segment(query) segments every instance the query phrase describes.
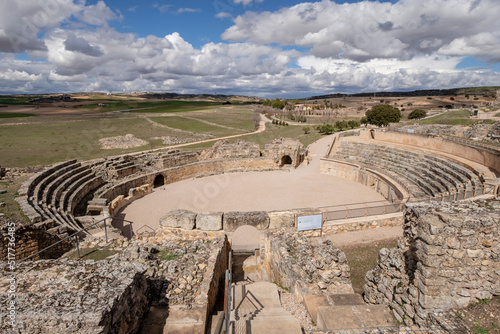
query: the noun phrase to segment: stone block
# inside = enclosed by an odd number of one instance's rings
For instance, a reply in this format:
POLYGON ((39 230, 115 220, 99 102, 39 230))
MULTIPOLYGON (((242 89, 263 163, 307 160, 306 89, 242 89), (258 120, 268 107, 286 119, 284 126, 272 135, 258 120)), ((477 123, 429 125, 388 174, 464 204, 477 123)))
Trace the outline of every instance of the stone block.
POLYGON ((201 213, 196 216, 196 228, 200 230, 207 231, 217 231, 222 230, 223 224, 222 226, 223 213, 221 212, 211 212, 207 213, 201 213))
POLYGON ((276 211, 274 212, 270 212, 268 213, 270 221, 269 226, 270 229, 275 229, 283 227, 294 227, 295 223, 295 215, 293 212, 289 211, 276 211))
POLYGON ((269 225, 269 215, 264 211, 255 211, 251 212, 228 212, 223 215, 223 226, 224 230, 230 232, 234 232, 238 227, 242 226, 247 225, 255 227, 260 230, 268 229, 269 225))
POLYGON ((196 213, 188 210, 175 210, 170 212, 163 216, 160 220, 160 226, 164 227, 179 228, 190 230, 194 229, 196 217, 196 213))

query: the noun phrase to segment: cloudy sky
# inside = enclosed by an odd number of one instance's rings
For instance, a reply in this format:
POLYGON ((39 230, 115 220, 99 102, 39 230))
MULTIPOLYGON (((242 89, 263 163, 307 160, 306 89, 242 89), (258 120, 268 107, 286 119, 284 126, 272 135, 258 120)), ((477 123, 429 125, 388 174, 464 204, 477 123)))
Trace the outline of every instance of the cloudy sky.
POLYGON ((317 1, 309 2, 274 0, 187 0, 181 1, 147 0, 0 0, 0 93, 40 93, 93 91, 116 92, 155 91, 186 93, 244 94, 265 97, 303 97, 317 94, 461 87, 471 86, 500 85, 500 0, 486 0, 317 1))

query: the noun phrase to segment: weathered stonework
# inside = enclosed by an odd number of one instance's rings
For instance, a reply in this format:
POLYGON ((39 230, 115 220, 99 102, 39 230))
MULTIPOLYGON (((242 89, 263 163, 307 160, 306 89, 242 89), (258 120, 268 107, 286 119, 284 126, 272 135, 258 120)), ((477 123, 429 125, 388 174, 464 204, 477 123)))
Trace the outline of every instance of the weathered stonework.
POLYGON ((239 140, 234 142, 226 140, 222 140, 216 142, 212 147, 203 151, 200 155, 200 160, 205 160, 235 158, 259 158, 261 155, 260 149, 258 144, 251 142, 239 140))
POLYGON ((177 228, 181 228, 185 230, 191 230, 195 228, 196 213, 188 210, 175 210, 170 212, 163 216, 160 220, 160 226, 165 227, 177 228))
POLYGON ((264 259, 263 263, 270 279, 287 288, 293 293, 300 297, 311 295, 353 293, 350 277, 350 271, 345 254, 337 248, 328 240, 321 241, 316 245, 312 243, 310 239, 296 232, 281 232, 267 233, 264 247, 260 249, 264 259))
MULTIPOLYGON (((103 333, 136 333, 143 322, 151 305, 167 307, 171 314, 175 312, 175 322, 184 313, 187 319, 194 311, 199 317, 198 332, 205 332, 207 321, 215 305, 216 297, 223 280, 228 261, 229 245, 226 237, 219 237, 213 232, 173 232, 169 229, 164 229, 155 234, 130 241, 116 240, 107 245, 109 250, 118 253, 103 261, 84 260, 76 261, 66 259, 25 262, 19 265, 16 276, 16 319, 14 328, 6 321, 0 322, 0 332, 13 333, 103 333)), ((4 306, 9 304, 10 281, 3 279, 0 283, 0 305, 4 306)), ((11 273, 6 262, 0 262, 0 269, 6 277, 11 273)), ((7 319, 8 307, 0 307, 0 319, 7 319)), ((165 332, 173 332, 169 326, 170 316, 166 319, 165 332)), ((98 240, 85 242, 81 247, 91 247, 98 240)))
MULTIPOLYGON (((145 269, 139 265, 118 261, 73 261, 67 260, 45 260, 20 264, 18 270, 16 296, 16 319, 14 329, 6 320, 0 323, 1 332, 16 333, 115 333, 119 334, 134 333, 139 329, 140 321, 147 310, 148 304, 145 294, 147 287, 146 278, 142 275, 145 269)), ((0 305, 7 305, 9 285, 8 280, 1 280, 0 285, 0 305)), ((0 311, 2 319, 6 319, 7 307, 1 307, 0 311)), ((1 269, 8 272, 6 265, 2 261, 1 269)))
POLYGON ((228 212, 223 215, 223 224, 224 230, 230 232, 234 232, 238 227, 246 225, 254 226, 259 230, 261 230, 269 228, 269 217, 266 211, 255 211, 253 212, 228 212))
MULTIPOLYGON (((15 260, 19 261, 32 255, 38 252, 52 244, 62 240, 58 235, 63 234, 63 231, 53 231, 50 233, 50 226, 38 226, 41 224, 33 224, 22 221, 9 219, 10 218, 0 217, 0 260, 7 260, 9 244, 12 240, 15 245, 15 260)), ((60 244, 44 252, 34 259, 50 259, 59 257, 73 247, 72 241, 68 241, 60 244)))
POLYGON ((282 165, 290 165, 293 167, 297 167, 303 161, 305 154, 303 146, 299 141, 295 139, 286 138, 276 139, 269 144, 265 144, 265 149, 262 156, 268 157, 273 159, 276 164, 282 165))
POLYGON ((223 226, 223 212, 210 212, 208 213, 203 213, 197 214, 196 219, 196 228, 200 230, 207 231, 217 231, 222 230, 223 226))
POLYGON ((365 300, 370 303, 387 304, 391 307, 399 320, 409 324, 413 323, 424 324, 429 313, 464 307, 473 302, 496 295, 500 295, 500 202, 496 200, 480 200, 472 202, 441 203, 435 202, 410 206, 407 211, 404 227, 404 238, 400 240, 396 249, 382 249, 379 254, 379 262, 377 267, 366 274, 365 300))

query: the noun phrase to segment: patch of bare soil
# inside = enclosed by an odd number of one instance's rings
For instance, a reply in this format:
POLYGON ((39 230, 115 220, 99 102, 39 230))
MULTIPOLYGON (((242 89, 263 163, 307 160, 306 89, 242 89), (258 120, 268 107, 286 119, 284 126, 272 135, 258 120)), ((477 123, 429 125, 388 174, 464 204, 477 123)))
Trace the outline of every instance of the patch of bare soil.
POLYGON ((99 140, 102 149, 125 149, 138 147, 143 146, 149 144, 149 142, 145 140, 137 138, 132 134, 128 134, 124 136, 119 136, 113 137, 103 138, 99 140))
POLYGON ((472 333, 481 334, 500 334, 500 297, 494 297, 481 300, 476 303, 456 312, 457 317, 461 318, 472 333))

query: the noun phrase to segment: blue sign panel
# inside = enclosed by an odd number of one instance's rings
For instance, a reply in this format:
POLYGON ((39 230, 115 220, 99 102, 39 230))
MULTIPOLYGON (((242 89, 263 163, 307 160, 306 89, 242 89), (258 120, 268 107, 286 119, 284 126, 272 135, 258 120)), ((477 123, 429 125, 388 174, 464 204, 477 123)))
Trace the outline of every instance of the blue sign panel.
POLYGON ((312 230, 321 229, 322 225, 322 214, 316 214, 318 215, 300 216, 297 219, 297 230, 300 231, 312 230))

